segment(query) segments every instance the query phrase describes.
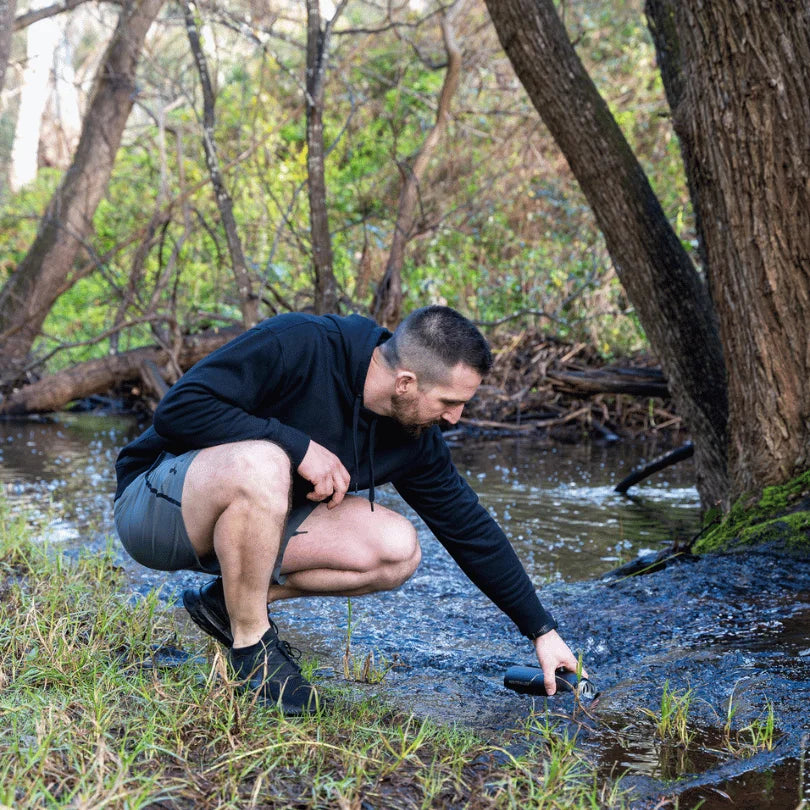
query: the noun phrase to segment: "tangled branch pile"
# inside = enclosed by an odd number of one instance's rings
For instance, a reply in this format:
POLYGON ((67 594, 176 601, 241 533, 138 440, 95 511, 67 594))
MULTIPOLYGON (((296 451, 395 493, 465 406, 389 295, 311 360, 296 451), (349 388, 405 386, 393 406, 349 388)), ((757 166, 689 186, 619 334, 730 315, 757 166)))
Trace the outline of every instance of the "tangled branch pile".
POLYGON ((465 426, 479 429, 518 432, 550 431, 556 435, 591 433, 610 439, 682 431, 682 420, 672 409, 666 380, 658 366, 649 358, 636 358, 608 366, 586 343, 567 343, 527 328, 519 334, 492 338, 494 362, 491 372, 466 410, 462 422, 465 426))

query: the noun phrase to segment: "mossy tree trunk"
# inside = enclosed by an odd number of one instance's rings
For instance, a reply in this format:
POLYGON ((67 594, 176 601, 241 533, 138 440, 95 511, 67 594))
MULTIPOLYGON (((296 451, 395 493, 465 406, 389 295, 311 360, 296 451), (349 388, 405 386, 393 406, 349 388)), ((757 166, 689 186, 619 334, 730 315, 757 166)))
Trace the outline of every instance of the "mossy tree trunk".
POLYGON ((703 505, 727 504, 729 496, 726 449, 727 399, 723 355, 715 315, 707 289, 667 219, 643 171, 605 103, 579 59, 551 0, 487 0, 487 7, 505 51, 538 112, 561 149, 591 205, 620 278, 665 371, 679 411, 693 434, 698 472, 698 487, 703 505))
POLYGON ((810 33, 807 3, 719 0, 703 4, 648 0, 646 7, 695 205, 699 215, 707 275, 718 315, 728 374, 729 404, 729 462, 732 496, 759 491, 765 486, 784 482, 810 467, 810 143, 810 33))

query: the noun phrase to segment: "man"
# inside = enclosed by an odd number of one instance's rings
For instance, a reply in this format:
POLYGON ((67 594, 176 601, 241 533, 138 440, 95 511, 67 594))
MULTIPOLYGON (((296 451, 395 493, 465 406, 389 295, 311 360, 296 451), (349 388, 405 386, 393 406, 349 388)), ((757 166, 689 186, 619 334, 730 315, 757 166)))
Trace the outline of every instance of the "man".
POLYGON ((557 633, 555 622, 542 606, 508 540, 455 469, 437 424, 455 424, 492 364, 489 348, 481 333, 461 315, 448 307, 431 306, 413 312, 392 335, 366 318, 288 314, 264 321, 194 366, 168 392, 155 412, 154 425, 121 451, 117 462, 116 525, 124 546, 137 562, 161 570, 191 569, 219 575, 201 588, 184 592, 183 601, 194 622, 228 648, 228 661, 240 684, 291 715, 312 711, 316 697, 268 614, 268 605, 279 599, 325 594, 355 596, 397 587, 412 575, 421 559, 415 528, 403 517, 374 503, 375 486, 389 481, 424 520, 467 575, 533 641, 550 695, 556 690, 554 670, 561 666, 574 670, 578 662, 557 633), (368 499, 346 493, 368 489, 368 499))

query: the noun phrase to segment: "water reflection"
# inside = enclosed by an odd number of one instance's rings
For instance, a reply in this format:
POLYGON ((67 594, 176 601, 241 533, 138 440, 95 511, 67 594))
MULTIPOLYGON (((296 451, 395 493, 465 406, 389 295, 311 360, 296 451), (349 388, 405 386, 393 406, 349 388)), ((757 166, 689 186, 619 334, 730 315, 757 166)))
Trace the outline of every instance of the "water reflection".
MULTIPOLYGON (((507 532, 536 582, 552 579, 579 580, 595 577, 647 549, 658 549, 675 539, 691 535, 698 529, 698 498, 692 484, 694 472, 691 460, 662 472, 632 490, 632 499, 612 492, 615 482, 638 464, 659 454, 661 447, 640 443, 556 445, 524 439, 457 443, 451 449, 457 465, 507 532)), ((62 414, 50 420, 0 421, 0 481, 12 503, 28 509, 35 523, 55 539, 78 542, 87 531, 111 533, 111 500, 115 487, 114 462, 119 448, 140 431, 132 419, 91 414, 62 414)))
POLYGON ((79 541, 89 531, 106 533, 112 530, 112 497, 115 487, 114 462, 119 448, 139 431, 133 420, 127 418, 86 414, 60 414, 58 418, 45 420, 18 420, 0 421, 0 484, 12 505, 26 510, 34 525, 58 541, 79 541))
POLYGON ((693 485, 694 469, 691 459, 654 475, 631 490, 632 498, 612 492, 617 482, 633 468, 661 453, 661 447, 650 443, 554 445, 522 439, 509 439, 496 442, 460 445, 452 450, 456 464, 506 531, 536 581, 547 579, 580 580, 595 577, 646 551, 658 550, 675 540, 692 536, 699 528, 699 499, 693 485))

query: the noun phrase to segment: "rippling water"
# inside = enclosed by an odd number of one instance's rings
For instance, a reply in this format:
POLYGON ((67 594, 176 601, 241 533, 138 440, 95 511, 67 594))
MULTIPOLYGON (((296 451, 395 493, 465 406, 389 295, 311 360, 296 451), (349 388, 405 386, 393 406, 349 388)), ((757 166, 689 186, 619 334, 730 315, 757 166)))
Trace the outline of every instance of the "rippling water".
MULTIPOLYGON (((614 485, 635 466, 662 451, 654 445, 633 443, 560 445, 522 439, 504 439, 499 441, 455 443, 452 451, 455 462, 510 537, 533 577, 538 581, 560 579, 568 581, 591 578, 648 549, 656 549, 695 532, 698 526, 698 498, 692 484, 694 473, 691 460, 659 473, 634 489, 632 498, 613 493, 614 485)), ((64 414, 49 420, 0 421, 0 482, 12 503, 29 510, 35 524, 53 538, 70 543, 83 543, 89 534, 111 533, 112 497, 115 487, 113 464, 119 448, 139 432, 132 419, 88 414, 64 414)))
MULTIPOLYGON (((594 578, 638 554, 693 535, 698 529, 698 502, 691 460, 662 471, 631 490, 632 498, 614 494, 613 487, 628 471, 659 454, 663 447, 637 443, 561 445, 523 438, 476 443, 460 441, 451 448, 456 464, 509 535, 571 647, 582 652, 589 671, 604 694, 588 747, 605 776, 627 770, 641 809, 658 806, 659 797, 682 792, 683 808, 733 806, 779 810, 797 797, 802 761, 806 761, 807 706, 810 694, 810 561, 786 563, 777 557, 733 555, 687 563, 646 577, 608 582, 594 578), (761 751, 747 759, 716 750, 724 705, 733 696, 746 722, 761 716, 767 700, 777 708, 778 743, 774 751, 761 751), (664 684, 695 691, 696 744, 687 751, 672 751, 661 745, 639 707, 655 710, 664 684)), ((397 655, 403 664, 374 689, 415 712, 485 729, 522 727, 534 703, 501 687, 504 668, 513 663, 528 663, 532 653, 509 621, 470 584, 423 525, 418 529, 424 558, 416 575, 400 589, 359 600, 353 613, 352 642, 361 656, 371 649, 389 661, 397 655)), ((0 485, 14 508, 27 510, 38 532, 73 548, 96 545, 112 531, 113 464, 119 448, 139 431, 132 420, 77 413, 45 421, 0 421, 0 485)), ((337 671, 347 624, 346 599, 316 598, 274 604, 273 613, 287 637, 318 657, 326 680, 337 671)), ((167 597, 200 578, 197 574, 150 572, 128 561, 120 554, 138 591, 165 584, 167 597)), ((408 509, 388 486, 379 495, 385 506, 408 509)), ((563 698, 551 708, 570 712, 563 698)), ((190 626, 189 645, 200 634, 190 626)))
POLYGON ((594 577, 648 550, 657 550, 677 539, 692 536, 699 528, 699 499, 693 484, 694 470, 691 460, 664 470, 631 490, 631 497, 619 495, 612 489, 631 469, 663 452, 659 445, 637 443, 560 445, 522 439, 506 439, 496 442, 460 445, 452 450, 457 465, 479 494, 481 499, 505 529, 534 578, 572 581, 594 577))

